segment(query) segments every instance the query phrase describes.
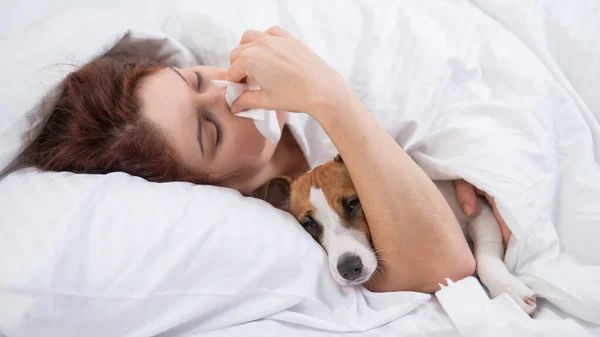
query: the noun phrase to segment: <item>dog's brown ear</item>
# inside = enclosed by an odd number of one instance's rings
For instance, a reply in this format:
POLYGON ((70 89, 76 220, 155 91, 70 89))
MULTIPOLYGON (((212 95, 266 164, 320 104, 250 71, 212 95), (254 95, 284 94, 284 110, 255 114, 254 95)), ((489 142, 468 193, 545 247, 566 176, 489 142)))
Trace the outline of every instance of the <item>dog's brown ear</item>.
POLYGON ((279 177, 271 180, 267 183, 264 200, 271 204, 273 206, 279 209, 286 211, 289 209, 289 205, 291 192, 291 186, 292 180, 287 177, 279 177))
POLYGON ((334 159, 335 162, 343 162, 342 157, 341 158, 340 154, 337 154, 334 159))

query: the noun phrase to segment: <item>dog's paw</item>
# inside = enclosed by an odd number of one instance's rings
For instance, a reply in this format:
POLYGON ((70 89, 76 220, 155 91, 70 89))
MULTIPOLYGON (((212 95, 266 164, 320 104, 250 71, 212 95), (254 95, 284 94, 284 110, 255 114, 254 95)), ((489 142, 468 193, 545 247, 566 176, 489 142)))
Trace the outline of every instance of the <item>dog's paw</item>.
POLYGON ((516 291, 512 291, 508 293, 517 303, 528 315, 532 317, 535 315, 537 307, 536 298, 535 294, 530 289, 526 287, 528 291, 524 292, 516 291))
POLYGON ((519 280, 515 278, 511 283, 505 284, 500 285, 494 289, 490 289, 491 295, 495 297, 503 293, 506 293, 512 297, 515 301, 529 316, 533 317, 535 314, 537 306, 535 293, 528 287, 519 280))

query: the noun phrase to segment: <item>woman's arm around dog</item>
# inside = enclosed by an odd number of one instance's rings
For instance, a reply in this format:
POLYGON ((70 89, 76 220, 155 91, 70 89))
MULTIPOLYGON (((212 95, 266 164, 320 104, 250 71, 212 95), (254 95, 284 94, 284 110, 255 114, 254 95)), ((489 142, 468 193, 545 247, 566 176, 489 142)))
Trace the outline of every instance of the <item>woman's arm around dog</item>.
POLYGON ((341 75, 308 48, 279 27, 273 27, 265 32, 247 31, 240 44, 231 54, 231 64, 227 80, 238 82, 249 76, 261 86, 262 91, 250 91, 242 94, 232 107, 233 114, 249 108, 261 108, 291 111, 304 111, 317 120, 332 140, 347 166, 359 196, 363 210, 366 216, 382 270, 369 282, 368 287, 375 291, 391 291, 406 290, 428 292, 436 291, 445 277, 457 280, 472 274, 475 269, 475 261, 452 210, 431 180, 374 118, 356 96, 341 75))

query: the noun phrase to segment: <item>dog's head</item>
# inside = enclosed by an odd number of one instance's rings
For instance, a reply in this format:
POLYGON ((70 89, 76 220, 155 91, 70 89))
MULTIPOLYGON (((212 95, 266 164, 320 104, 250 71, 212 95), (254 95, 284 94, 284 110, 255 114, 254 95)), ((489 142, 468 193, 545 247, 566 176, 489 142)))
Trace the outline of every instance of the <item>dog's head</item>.
POLYGON ((333 160, 317 167, 294 181, 284 177, 273 179, 266 185, 262 197, 274 206, 292 214, 302 226, 316 241, 320 243, 328 254, 330 271, 334 279, 342 286, 361 284, 369 280, 377 267, 377 260, 371 244, 370 232, 357 194, 349 174, 340 156, 338 156, 333 160))

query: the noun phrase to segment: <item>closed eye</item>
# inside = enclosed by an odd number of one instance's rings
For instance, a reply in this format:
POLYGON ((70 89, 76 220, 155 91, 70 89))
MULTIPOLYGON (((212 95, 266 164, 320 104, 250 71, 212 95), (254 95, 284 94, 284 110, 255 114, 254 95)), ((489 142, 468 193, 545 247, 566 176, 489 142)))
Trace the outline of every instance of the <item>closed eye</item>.
POLYGON ((213 115, 209 113, 206 118, 208 122, 212 123, 214 125, 215 129, 215 148, 219 146, 222 142, 222 128, 220 124, 217 119, 213 115))
POLYGON ((199 93, 202 87, 203 82, 203 78, 200 72, 196 71, 194 73, 196 76, 197 81, 196 82, 196 91, 199 93))
POLYGON ((203 132, 203 130, 202 125, 203 127, 202 120, 200 119, 198 119, 197 130, 197 140, 201 150, 201 153, 204 154, 204 143, 202 138, 203 132))

